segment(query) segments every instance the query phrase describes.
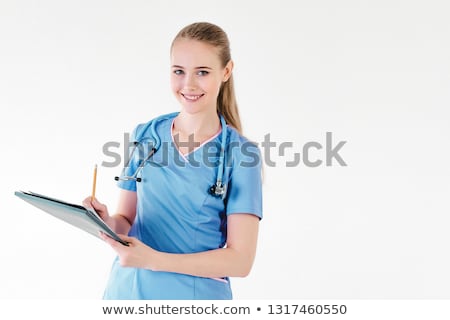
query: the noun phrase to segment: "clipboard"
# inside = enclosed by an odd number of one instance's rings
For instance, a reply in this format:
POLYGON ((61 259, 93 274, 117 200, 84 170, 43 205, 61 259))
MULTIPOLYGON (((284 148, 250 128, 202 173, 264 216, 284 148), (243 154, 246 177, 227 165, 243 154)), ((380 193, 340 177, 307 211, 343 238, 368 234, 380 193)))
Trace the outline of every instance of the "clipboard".
POLYGON ((79 205, 70 203, 60 200, 29 191, 28 192, 22 191, 16 191, 15 195, 32 205, 42 210, 51 215, 93 235, 98 238, 100 238, 99 233, 100 231, 106 234, 110 237, 124 245, 129 246, 128 242, 123 241, 98 215, 93 208, 89 208, 79 205))

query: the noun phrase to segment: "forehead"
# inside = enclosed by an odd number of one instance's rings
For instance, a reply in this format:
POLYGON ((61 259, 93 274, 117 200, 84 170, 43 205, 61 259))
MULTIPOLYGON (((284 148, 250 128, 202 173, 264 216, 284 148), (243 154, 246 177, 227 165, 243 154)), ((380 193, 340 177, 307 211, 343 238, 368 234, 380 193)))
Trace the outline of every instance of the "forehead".
POLYGON ((220 66, 220 62, 218 53, 218 49, 211 45, 201 41, 189 39, 180 38, 175 41, 172 47, 171 54, 171 61, 172 65, 176 65, 181 66, 188 68, 192 67, 193 68, 200 66, 204 66, 215 67, 220 66))

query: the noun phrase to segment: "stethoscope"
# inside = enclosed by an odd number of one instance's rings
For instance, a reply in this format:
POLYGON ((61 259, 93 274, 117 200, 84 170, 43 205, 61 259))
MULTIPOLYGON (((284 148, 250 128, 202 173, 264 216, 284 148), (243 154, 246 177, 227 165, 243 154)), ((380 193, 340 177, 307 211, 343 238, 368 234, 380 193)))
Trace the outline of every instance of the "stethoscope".
MULTIPOLYGON (((149 128, 154 141, 151 149, 132 175, 125 175, 125 171, 136 150, 142 142, 140 141, 133 141, 133 149, 127 163, 123 169, 121 175, 115 177, 115 181, 132 181, 141 182, 142 178, 137 176, 144 166, 157 151, 161 144, 160 139, 156 132, 156 122, 174 117, 180 113, 179 112, 169 114, 160 116, 154 119, 147 124, 147 127, 144 127, 142 132, 146 132, 149 128)), ((216 197, 226 198, 227 185, 223 183, 223 179, 225 158, 226 136, 227 136, 226 123, 222 115, 219 115, 222 129, 221 138, 221 146, 216 182, 208 188, 208 193, 216 197)))

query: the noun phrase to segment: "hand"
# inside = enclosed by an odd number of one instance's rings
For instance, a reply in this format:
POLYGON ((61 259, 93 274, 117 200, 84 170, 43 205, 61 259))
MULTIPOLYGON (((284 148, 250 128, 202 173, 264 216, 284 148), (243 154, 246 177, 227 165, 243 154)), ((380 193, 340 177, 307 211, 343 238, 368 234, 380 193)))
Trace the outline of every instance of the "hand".
POLYGON ((111 227, 110 223, 111 217, 108 212, 107 206, 99 202, 96 198, 92 199, 91 195, 90 197, 85 198, 82 203, 84 207, 91 207, 97 212, 101 219, 111 227))
POLYGON ((120 265, 124 267, 132 267, 139 268, 148 269, 156 271, 153 265, 159 252, 146 245, 136 238, 123 235, 118 235, 121 239, 129 243, 129 246, 126 246, 116 241, 108 236, 102 232, 100 232, 101 238, 110 245, 117 254, 119 258, 120 265))

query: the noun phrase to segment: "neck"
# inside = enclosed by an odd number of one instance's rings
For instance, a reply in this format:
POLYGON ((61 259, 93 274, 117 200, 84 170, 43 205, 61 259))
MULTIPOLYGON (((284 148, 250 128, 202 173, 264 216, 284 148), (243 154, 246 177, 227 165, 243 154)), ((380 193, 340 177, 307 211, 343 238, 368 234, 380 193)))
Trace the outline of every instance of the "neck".
POLYGON ((183 133, 187 135, 191 135, 192 134, 202 136, 210 136, 216 134, 220 127, 220 120, 215 110, 212 112, 207 113, 205 112, 191 114, 181 111, 175 120, 174 125, 176 130, 183 133))

